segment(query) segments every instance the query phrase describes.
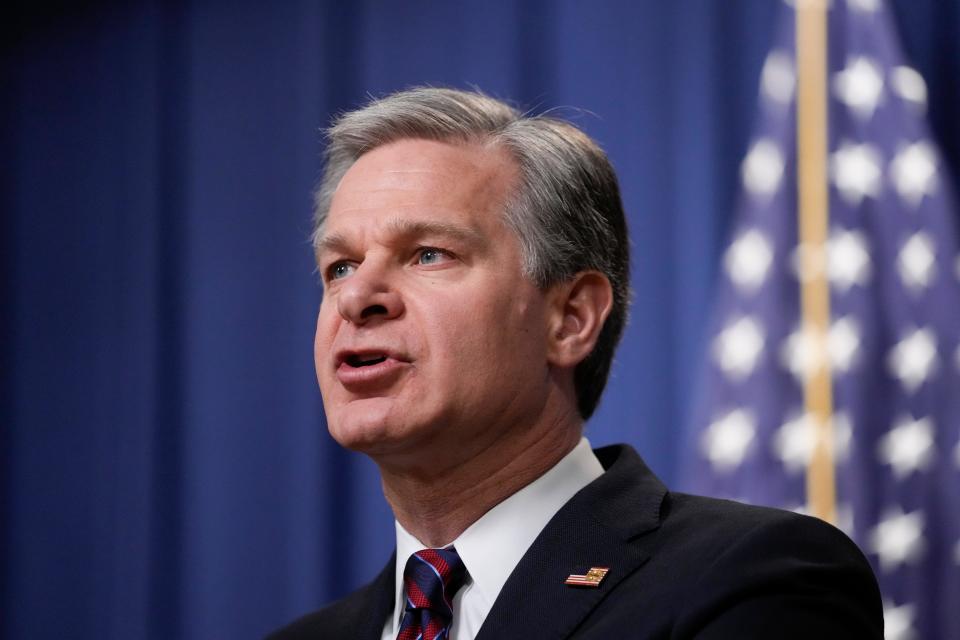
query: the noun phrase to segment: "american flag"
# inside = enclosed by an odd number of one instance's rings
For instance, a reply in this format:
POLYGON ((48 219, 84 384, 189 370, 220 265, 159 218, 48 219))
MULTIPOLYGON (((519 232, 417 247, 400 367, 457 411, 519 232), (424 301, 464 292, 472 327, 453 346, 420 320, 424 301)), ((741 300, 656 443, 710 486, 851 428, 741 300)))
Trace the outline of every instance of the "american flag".
POLYGON ((946 168, 925 123, 926 86, 922 77, 904 62, 888 8, 879 0, 832 0, 828 12, 828 159, 830 232, 825 247, 798 247, 797 208, 795 17, 793 8, 785 4, 779 30, 762 70, 757 128, 742 166, 743 192, 731 241, 724 254, 707 355, 694 410, 684 487, 698 492, 801 511, 805 510, 805 474, 820 431, 804 408, 802 381, 826 362, 831 370, 833 391, 832 446, 836 476, 838 525, 857 542, 873 565, 882 589, 887 639, 960 639, 960 262, 957 213, 946 168), (813 268, 824 269, 830 288, 831 325, 825 337, 800 330, 800 282, 813 268))

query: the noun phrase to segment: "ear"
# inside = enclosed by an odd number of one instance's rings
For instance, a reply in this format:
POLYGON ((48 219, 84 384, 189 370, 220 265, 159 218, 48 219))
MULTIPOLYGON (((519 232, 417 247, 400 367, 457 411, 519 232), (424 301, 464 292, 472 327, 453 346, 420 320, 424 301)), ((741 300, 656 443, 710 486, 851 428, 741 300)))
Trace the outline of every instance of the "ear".
POLYGON ((553 286, 549 290, 548 347, 548 363, 558 367, 573 368, 588 356, 593 349, 604 323, 612 308, 613 294, 609 280, 602 273, 595 271, 583 271, 570 280, 553 286))

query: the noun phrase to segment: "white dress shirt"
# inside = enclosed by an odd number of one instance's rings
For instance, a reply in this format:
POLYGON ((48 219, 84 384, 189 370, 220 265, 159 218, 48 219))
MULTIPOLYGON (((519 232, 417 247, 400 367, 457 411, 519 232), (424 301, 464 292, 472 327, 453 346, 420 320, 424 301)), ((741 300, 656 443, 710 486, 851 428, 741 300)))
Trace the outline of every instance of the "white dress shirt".
MULTIPOLYGON (((468 579, 453 599, 453 622, 450 635, 451 640, 471 640, 475 637, 509 576, 538 535, 550 520, 577 492, 602 474, 603 469, 586 438, 582 438, 577 446, 546 473, 490 510, 452 542, 467 569, 468 579)), ((427 547, 396 522, 395 608, 385 622, 381 640, 395 640, 403 608, 403 573, 407 560, 413 553, 427 547)))

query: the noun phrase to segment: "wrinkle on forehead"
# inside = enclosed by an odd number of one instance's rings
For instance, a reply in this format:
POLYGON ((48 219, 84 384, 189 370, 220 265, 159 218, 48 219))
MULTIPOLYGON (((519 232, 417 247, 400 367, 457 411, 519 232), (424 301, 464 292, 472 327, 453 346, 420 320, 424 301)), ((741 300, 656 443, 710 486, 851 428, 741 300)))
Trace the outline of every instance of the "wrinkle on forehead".
POLYGON ((340 194, 346 184, 354 188, 353 182, 359 180, 358 174, 363 177, 364 183, 359 190, 373 193, 394 188, 398 190, 410 190, 434 180, 443 184, 463 187, 470 182, 477 182, 470 191, 477 194, 496 189, 507 191, 518 177, 519 169, 513 156, 506 148, 499 146, 488 146, 415 139, 402 139, 373 149, 360 156, 341 178, 334 191, 334 196, 340 194), (464 174, 481 175, 488 179, 475 181, 463 180, 464 174), (422 180, 409 181, 411 177, 422 177, 422 180))

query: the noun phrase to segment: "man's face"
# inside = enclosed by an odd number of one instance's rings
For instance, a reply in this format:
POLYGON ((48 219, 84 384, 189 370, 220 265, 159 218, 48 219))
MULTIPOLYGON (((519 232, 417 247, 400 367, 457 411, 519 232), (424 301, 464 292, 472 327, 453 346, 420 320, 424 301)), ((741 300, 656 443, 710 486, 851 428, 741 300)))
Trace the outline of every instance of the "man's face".
POLYGON ((318 252, 318 263, 326 287, 317 322, 315 362, 331 435, 341 444, 383 459, 406 463, 432 449, 463 459, 536 419, 547 398, 546 298, 522 273, 520 243, 504 221, 504 204, 518 178, 515 164, 503 149, 404 139, 364 154, 344 176, 333 199, 318 252))

